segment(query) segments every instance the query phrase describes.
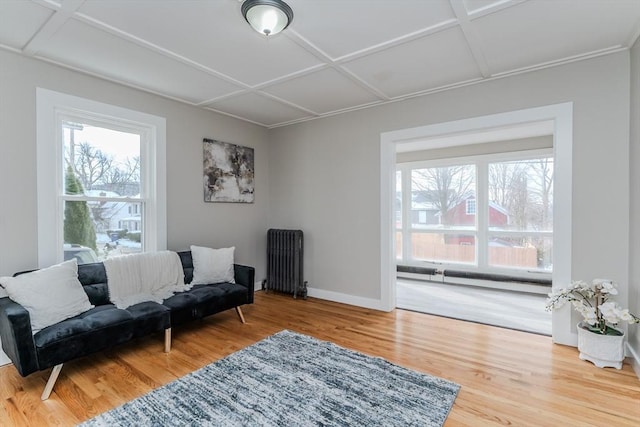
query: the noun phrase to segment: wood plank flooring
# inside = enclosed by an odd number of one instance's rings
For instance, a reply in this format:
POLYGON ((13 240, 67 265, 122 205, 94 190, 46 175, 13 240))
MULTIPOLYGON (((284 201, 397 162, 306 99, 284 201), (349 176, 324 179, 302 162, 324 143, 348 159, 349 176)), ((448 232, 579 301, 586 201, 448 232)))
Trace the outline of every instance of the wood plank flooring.
POLYGON ((173 344, 170 354, 163 353, 163 333, 126 344, 111 350, 65 364, 50 399, 44 402, 39 399, 50 370, 21 378, 13 366, 0 367, 0 426, 71 426, 126 402, 283 329, 299 332, 371 355, 379 356, 402 366, 451 380, 462 386, 445 426, 640 426, 640 381, 627 362, 622 370, 596 368, 588 362, 580 361, 575 348, 552 344, 549 337, 401 310, 385 313, 315 299, 295 300, 289 296, 257 292, 255 304, 243 307, 246 324, 240 322, 233 309, 192 324, 173 328, 173 344))

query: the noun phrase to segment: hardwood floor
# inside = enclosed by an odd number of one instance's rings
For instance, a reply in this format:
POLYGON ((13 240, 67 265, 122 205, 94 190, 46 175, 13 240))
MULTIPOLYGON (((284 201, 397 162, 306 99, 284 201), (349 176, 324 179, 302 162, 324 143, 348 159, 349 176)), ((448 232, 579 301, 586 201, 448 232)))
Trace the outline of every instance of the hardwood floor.
POLYGON ((515 425, 522 426, 640 426, 640 381, 627 362, 621 372, 611 368, 599 369, 588 362, 580 361, 575 348, 552 344, 549 337, 401 310, 385 313, 313 299, 295 300, 288 296, 257 292, 255 304, 243 307, 246 324, 240 322, 233 309, 193 324, 173 328, 173 344, 170 354, 163 353, 163 333, 120 346, 112 350, 65 364, 50 399, 42 402, 40 396, 50 370, 21 378, 13 366, 0 367, 0 426, 71 426, 132 399, 283 329, 296 331, 371 355, 380 356, 402 366, 451 380, 462 386, 445 426, 515 425))

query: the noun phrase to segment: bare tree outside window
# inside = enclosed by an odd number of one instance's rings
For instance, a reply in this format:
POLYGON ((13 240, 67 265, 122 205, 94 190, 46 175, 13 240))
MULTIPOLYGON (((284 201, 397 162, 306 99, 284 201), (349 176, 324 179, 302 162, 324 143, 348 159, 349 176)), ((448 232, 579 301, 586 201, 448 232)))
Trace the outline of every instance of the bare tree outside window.
POLYGON ((543 231, 550 231, 552 227, 553 166, 553 160, 549 157, 539 159, 494 163, 489 164, 489 200, 506 209, 509 214, 508 226, 500 227, 490 224, 492 228, 501 229, 543 231))
POLYGON ((106 155, 100 150, 94 147, 87 141, 75 145, 74 149, 68 152, 76 154, 72 159, 70 155, 67 161, 72 167, 77 177, 81 182, 83 186, 86 190, 92 190, 95 185, 103 182, 106 173, 111 169, 113 161, 111 157, 106 155))
POLYGON ((471 197, 475 197, 475 166, 470 165, 416 169, 412 170, 412 194, 414 209, 422 202, 426 206, 430 205, 438 211, 439 224, 447 226, 459 225, 457 213, 453 208, 459 205, 471 197))
MULTIPOLYGON (((518 162, 505 162, 491 164, 489 168, 489 200, 507 210, 509 214, 509 223, 514 225, 519 228, 525 228, 527 221, 526 217, 527 213, 526 210, 528 194, 526 172, 526 167, 522 164, 518 162)), ((493 223, 489 226, 495 226, 493 223)))
POLYGON ((553 159, 548 158, 534 160, 530 164, 530 173, 533 183, 531 192, 538 208, 535 213, 534 222, 538 224, 540 230, 548 231, 552 230, 552 211, 553 189, 554 176, 553 167, 553 159))
POLYGON ((552 267, 552 238, 549 233, 553 230, 552 217, 553 179, 553 158, 537 158, 536 159, 493 163, 489 164, 488 174, 489 180, 489 195, 490 201, 503 207, 508 213, 508 222, 504 224, 489 223, 490 230, 514 232, 508 235, 490 235, 490 264, 513 267, 527 267, 549 271, 552 267), (536 256, 524 256, 527 250, 536 256), (544 234, 530 234, 537 231, 544 234), (524 231, 528 234, 518 234, 524 231), (521 255, 515 255, 517 251, 521 255))

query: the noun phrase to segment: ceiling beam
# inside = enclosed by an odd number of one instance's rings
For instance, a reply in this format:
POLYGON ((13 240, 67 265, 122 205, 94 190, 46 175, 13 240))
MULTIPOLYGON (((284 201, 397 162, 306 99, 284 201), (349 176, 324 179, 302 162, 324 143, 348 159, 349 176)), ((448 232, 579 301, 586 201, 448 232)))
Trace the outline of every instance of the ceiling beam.
POLYGON ((630 50, 632 48, 640 36, 640 23, 638 23, 631 33, 627 41, 627 46, 630 50))
POLYGON ((471 22, 463 0, 450 0, 450 3, 459 23, 461 29, 476 63, 483 77, 487 78, 491 76, 490 68, 486 59, 482 48, 482 44, 475 28, 471 22))
POLYGON ((472 11, 468 11, 468 15, 470 20, 474 20, 478 18, 492 14, 511 7, 512 7, 529 0, 501 0, 495 2, 479 8, 472 11))
POLYGON ((375 96, 381 100, 388 100, 391 98, 365 81, 338 64, 331 56, 292 29, 288 29, 286 36, 300 46, 331 68, 354 83, 375 96))
POLYGON ((60 29, 74 14, 82 5, 86 0, 66 0, 62 3, 62 7, 52 15, 27 43, 22 49, 22 53, 26 55, 33 56, 48 42, 51 37, 57 33, 60 29))

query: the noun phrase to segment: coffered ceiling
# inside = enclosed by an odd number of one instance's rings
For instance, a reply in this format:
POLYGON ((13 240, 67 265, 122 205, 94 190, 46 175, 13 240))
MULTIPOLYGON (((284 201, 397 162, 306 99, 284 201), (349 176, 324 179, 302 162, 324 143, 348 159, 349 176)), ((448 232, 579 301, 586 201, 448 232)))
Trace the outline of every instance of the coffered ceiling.
POLYGON ((640 33, 640 0, 287 0, 296 17, 286 31, 268 38, 254 32, 241 16, 239 0, 0 0, 0 47, 271 128, 438 91, 534 69, 616 52, 631 47, 640 33))

